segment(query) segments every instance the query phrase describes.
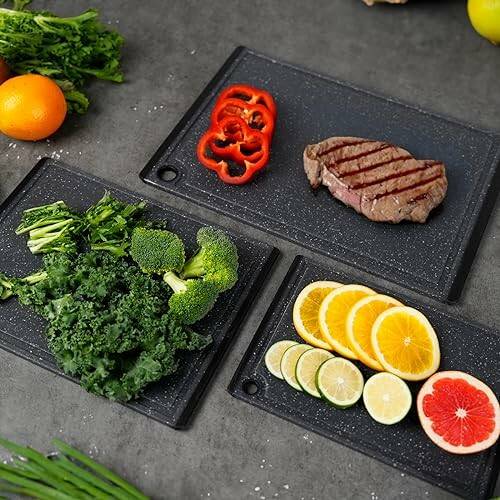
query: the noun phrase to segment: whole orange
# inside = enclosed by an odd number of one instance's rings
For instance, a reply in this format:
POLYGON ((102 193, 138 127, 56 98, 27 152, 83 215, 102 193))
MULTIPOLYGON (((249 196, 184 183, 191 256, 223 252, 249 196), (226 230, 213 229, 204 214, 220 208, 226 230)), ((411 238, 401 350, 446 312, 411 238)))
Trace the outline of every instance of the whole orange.
POLYGON ((34 141, 48 137, 58 130, 65 118, 67 111, 67 105, 63 92, 53 80, 44 76, 35 74, 25 74, 8 79, 0 87, 0 131, 6 135, 16 139, 34 141))

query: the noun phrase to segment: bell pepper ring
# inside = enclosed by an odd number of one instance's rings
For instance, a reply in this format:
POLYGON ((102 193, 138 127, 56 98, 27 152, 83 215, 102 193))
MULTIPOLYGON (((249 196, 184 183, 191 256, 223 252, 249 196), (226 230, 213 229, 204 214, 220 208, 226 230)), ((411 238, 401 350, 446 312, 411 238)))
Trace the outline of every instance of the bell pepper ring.
POLYGON ((227 116, 239 116, 252 128, 259 130, 271 139, 274 129, 274 117, 267 107, 260 104, 251 104, 242 100, 233 98, 228 98, 223 100, 218 101, 211 115, 211 126, 214 126, 227 116))
POLYGON ((274 99, 270 93, 264 90, 260 89, 244 84, 235 84, 221 91, 217 103, 226 99, 236 98, 246 102, 249 104, 259 104, 265 106, 271 113, 274 118, 276 118, 277 111, 274 99))
POLYGON ((249 182, 253 176, 265 166, 269 159, 269 138, 257 130, 252 129, 240 118, 236 116, 229 116, 222 119, 219 124, 212 128, 201 137, 197 147, 197 158, 207 168, 216 172, 220 179, 226 183, 240 185, 249 182), (238 129, 237 135, 241 136, 241 141, 228 140, 225 131, 226 129, 233 130, 238 129), (228 141, 227 146, 216 146, 221 149, 219 156, 215 156, 212 148, 218 141, 228 141), (234 168, 225 160, 231 160, 244 169, 243 174, 234 174, 234 168), (251 150, 245 149, 248 145, 256 149, 251 150))

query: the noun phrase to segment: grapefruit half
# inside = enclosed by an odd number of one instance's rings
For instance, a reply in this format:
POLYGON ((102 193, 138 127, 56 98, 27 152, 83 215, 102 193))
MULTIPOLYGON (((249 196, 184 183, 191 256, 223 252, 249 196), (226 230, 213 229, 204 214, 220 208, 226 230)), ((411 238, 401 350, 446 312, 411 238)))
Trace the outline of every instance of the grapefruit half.
POLYGON ((471 375, 458 371, 442 371, 434 374, 426 381, 418 393, 417 402, 418 415, 424 431, 435 444, 449 452, 457 454, 468 454, 483 451, 496 443, 500 434, 500 406, 497 398, 491 389, 484 383, 471 375))

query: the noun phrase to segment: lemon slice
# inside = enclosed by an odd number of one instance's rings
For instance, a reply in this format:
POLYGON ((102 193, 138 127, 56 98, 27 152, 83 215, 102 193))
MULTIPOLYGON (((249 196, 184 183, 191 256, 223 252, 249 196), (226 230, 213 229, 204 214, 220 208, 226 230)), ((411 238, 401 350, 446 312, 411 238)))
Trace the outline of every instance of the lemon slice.
POLYGON ((351 348, 347 337, 346 328, 346 322, 348 313, 357 301, 365 297, 377 293, 365 286, 352 284, 340 287, 335 289, 328 294, 323 301, 319 309, 319 324, 320 330, 324 338, 330 346, 333 349, 343 356, 353 359, 359 359, 351 348))
POLYGON ((386 310, 377 317, 372 329, 372 345, 377 359, 385 370, 396 375, 405 380, 416 381, 425 379, 437 371, 440 361, 440 350, 438 341, 435 331, 425 316, 420 312, 412 308, 403 306, 397 306, 386 310))
POLYGON ((318 312, 323 299, 333 290, 343 285, 333 281, 317 281, 308 285, 300 292, 295 301, 293 309, 293 323, 298 334, 308 343, 316 347, 330 350, 331 346, 326 342, 321 333, 318 321, 318 312))
POLYGON ((382 424, 391 425, 401 421, 407 414, 411 408, 412 400, 412 395, 406 383, 400 378, 388 372, 382 372, 374 375, 367 380, 363 392, 363 402, 368 412, 373 419, 382 424))
POLYGON ((358 357, 361 362, 373 369, 379 371, 383 371, 384 369, 377 359, 371 343, 371 333, 373 325, 379 314, 392 307, 404 305, 397 300, 391 297, 380 294, 368 296, 356 302, 347 315, 346 326, 347 337, 351 348, 358 357))
POLYGON ((312 346, 305 344, 298 344, 290 347, 285 351, 281 359, 280 368, 283 378, 288 384, 297 390, 302 391, 302 389, 297 380, 295 375, 296 367, 299 358, 304 352, 313 348, 312 346))
POLYGON ((299 358, 296 367, 296 371, 295 373, 297 381, 304 391, 313 396, 318 398, 322 398, 316 386, 316 374, 318 369, 323 362, 333 357, 333 354, 323 349, 318 348, 314 348, 304 352, 299 358))
POLYGON ((338 408, 347 408, 355 404, 360 398, 362 394, 364 381, 361 372, 351 361, 338 357, 334 357, 324 362, 317 371, 316 378, 316 385, 322 398, 338 408))
POLYGON ((266 366, 272 375, 278 378, 283 379, 280 367, 282 357, 285 351, 290 347, 299 344, 295 341, 291 340, 283 340, 275 343, 268 349, 265 355, 264 361, 266 366))

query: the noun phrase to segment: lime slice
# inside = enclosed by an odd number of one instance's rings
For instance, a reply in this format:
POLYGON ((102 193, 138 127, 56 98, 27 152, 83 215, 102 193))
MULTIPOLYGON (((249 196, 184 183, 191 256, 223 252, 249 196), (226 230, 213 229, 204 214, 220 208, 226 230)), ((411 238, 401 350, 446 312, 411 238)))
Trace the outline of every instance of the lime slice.
POLYGON ((333 353, 320 348, 314 348, 304 352, 298 360, 295 373, 297 381, 304 391, 313 396, 321 399, 321 395, 318 390, 315 382, 318 369, 324 361, 333 357, 333 353))
POLYGON ((338 408, 347 408, 355 404, 360 398, 363 392, 363 386, 364 382, 363 377, 360 371, 351 361, 338 357, 334 357, 324 362, 319 368, 316 375, 316 385, 322 398, 338 408))
POLYGON ((401 421, 407 414, 411 408, 412 400, 412 395, 406 383, 400 378, 388 372, 382 372, 374 375, 368 379, 365 385, 363 393, 363 401, 368 412, 373 419, 382 424, 391 425, 401 421))
POLYGON ((283 340, 275 343, 268 349, 265 355, 265 364, 271 374, 278 378, 283 379, 283 376, 281 372, 280 365, 282 357, 285 351, 290 347, 299 344, 295 341, 291 340, 283 340))
POLYGON ((302 389, 297 380, 295 376, 295 371, 298 360, 301 355, 306 351, 312 349, 312 346, 305 344, 298 344, 290 347, 285 351, 282 357, 280 365, 280 369, 284 379, 288 384, 297 390, 302 391, 302 389))

